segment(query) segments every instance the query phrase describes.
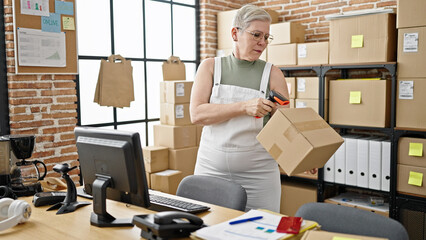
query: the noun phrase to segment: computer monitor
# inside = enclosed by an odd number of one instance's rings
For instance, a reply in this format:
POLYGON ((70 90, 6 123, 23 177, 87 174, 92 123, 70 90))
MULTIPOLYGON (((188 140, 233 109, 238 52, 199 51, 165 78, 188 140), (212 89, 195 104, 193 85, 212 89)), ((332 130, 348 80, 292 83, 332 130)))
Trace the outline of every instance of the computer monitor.
POLYGON ((149 195, 144 165, 141 145, 139 133, 108 129, 88 127, 75 127, 75 133, 76 142, 81 168, 81 172, 84 182, 84 188, 87 193, 93 195, 93 207, 94 211, 91 216, 91 224, 102 227, 123 226, 132 226, 131 219, 116 219, 106 211, 106 198, 147 208, 150 206, 149 195))

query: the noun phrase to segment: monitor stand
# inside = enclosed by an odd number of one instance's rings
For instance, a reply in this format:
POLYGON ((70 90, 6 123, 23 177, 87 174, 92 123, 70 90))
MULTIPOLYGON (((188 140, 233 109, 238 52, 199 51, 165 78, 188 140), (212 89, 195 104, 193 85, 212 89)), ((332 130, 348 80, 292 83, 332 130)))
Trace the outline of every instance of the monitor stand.
POLYGON ((96 180, 92 183, 93 206, 93 212, 91 213, 91 217, 90 221, 92 225, 100 227, 121 227, 126 226, 133 227, 132 219, 117 219, 109 214, 106 210, 106 191, 108 186, 109 188, 112 184, 112 178, 109 176, 107 176, 96 174, 96 180))

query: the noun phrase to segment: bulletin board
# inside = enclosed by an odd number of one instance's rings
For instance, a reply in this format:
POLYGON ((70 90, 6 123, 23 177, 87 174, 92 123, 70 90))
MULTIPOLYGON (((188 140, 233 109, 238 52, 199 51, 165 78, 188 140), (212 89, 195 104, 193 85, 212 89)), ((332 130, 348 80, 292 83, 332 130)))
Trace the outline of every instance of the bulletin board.
POLYGON ((78 74, 78 69, 77 37, 76 26, 76 11, 75 0, 13 0, 14 17, 15 61, 15 69, 16 74, 78 74), (42 44, 41 42, 47 43, 52 42, 56 44, 42 44), (60 47, 52 47, 58 45, 55 43, 59 43, 60 47), (41 45, 44 50, 40 50, 39 45, 41 45), (41 16, 37 14, 43 14, 48 16, 41 16), (21 3, 25 4, 21 9, 21 3), (43 5, 49 5, 43 9, 43 5), (57 20, 59 14, 59 23, 57 20))

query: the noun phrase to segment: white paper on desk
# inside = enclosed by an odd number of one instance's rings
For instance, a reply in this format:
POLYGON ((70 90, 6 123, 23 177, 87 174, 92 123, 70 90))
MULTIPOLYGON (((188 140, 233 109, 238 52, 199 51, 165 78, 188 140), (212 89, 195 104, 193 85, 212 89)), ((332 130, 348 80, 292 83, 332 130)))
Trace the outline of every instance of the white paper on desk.
MULTIPOLYGON (((269 213, 264 211, 256 210, 250 210, 250 211, 238 217, 222 223, 208 227, 203 228, 197 231, 196 232, 196 236, 203 239, 214 240, 221 240, 225 239, 242 240, 252 239, 267 240, 273 240, 281 238, 288 236, 292 236, 292 234, 278 233, 277 234, 276 229, 282 217, 282 216, 269 213), (255 217, 257 216, 263 216, 263 218, 258 220, 241 223, 233 225, 230 225, 229 222, 241 219, 255 217)), ((306 223, 303 221, 302 226, 306 223)))

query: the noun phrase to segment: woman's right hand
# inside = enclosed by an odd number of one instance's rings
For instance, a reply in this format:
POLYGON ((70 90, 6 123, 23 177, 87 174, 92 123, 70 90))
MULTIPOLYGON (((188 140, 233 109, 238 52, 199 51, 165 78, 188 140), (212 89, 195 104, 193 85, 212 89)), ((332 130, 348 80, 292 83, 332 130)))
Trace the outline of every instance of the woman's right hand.
POLYGON ((276 108, 275 104, 269 100, 268 100, 264 98, 256 98, 244 102, 244 108, 247 115, 257 117, 263 117, 276 108))

